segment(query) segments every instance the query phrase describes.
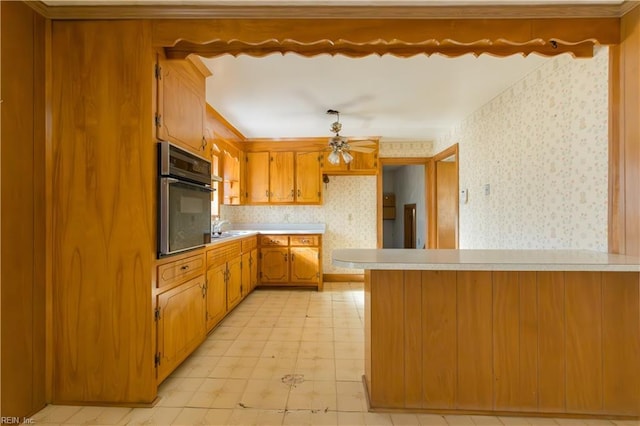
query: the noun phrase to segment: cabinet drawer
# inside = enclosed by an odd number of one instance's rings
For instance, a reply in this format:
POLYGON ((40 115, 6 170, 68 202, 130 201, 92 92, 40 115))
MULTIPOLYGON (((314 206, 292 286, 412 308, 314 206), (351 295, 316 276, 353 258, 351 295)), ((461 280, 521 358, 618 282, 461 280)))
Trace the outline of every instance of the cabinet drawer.
POLYGON ((183 281, 185 281, 200 274, 204 273, 205 259, 203 254, 192 256, 158 266, 157 287, 160 288, 183 281))
POLYGON ((239 241, 219 246, 207 251, 207 268, 224 263, 233 258, 241 254, 241 245, 239 241))
POLYGON ((257 237, 251 237, 242 240, 241 243, 242 248, 242 252, 245 253, 257 247, 257 237))
POLYGON ((289 237, 281 235, 265 235, 261 237, 261 246, 289 246, 289 237))
POLYGON ((293 236, 293 234, 290 238, 290 246, 319 246, 319 237, 316 235, 299 235, 293 236))

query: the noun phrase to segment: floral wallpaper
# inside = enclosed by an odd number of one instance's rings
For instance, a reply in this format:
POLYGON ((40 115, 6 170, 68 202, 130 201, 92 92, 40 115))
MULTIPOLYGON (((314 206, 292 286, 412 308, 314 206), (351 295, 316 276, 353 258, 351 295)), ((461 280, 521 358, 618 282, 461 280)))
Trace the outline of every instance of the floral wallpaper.
POLYGON ((460 189, 468 189, 468 202, 460 205, 460 248, 514 248, 589 249, 607 252, 608 154, 608 48, 600 48, 591 59, 574 59, 567 55, 555 57, 477 111, 436 142, 435 153, 455 143, 459 143, 460 189))
POLYGON ((381 140, 379 146, 379 157, 387 158, 400 157, 428 157, 433 155, 433 141, 391 141, 381 140))

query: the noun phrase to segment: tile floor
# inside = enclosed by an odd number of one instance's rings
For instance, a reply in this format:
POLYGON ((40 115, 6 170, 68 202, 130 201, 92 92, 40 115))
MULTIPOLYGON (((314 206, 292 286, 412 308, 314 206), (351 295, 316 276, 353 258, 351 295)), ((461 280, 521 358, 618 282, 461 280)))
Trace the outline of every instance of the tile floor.
POLYGON ((365 425, 639 425, 634 421, 588 420, 439 415, 368 413, 361 378, 363 371, 363 292, 361 283, 327 283, 323 292, 296 290, 259 290, 254 292, 234 310, 206 340, 159 388, 160 400, 154 408, 121 408, 58 406, 49 406, 32 417, 35 424, 149 425, 365 425))

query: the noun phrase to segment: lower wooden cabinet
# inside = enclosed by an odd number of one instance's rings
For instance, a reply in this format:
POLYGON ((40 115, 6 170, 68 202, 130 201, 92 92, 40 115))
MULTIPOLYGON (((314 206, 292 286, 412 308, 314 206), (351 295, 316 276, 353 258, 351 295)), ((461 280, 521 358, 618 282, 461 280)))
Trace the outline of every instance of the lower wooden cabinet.
POLYGON ((215 265, 207 269, 206 278, 206 330, 210 331, 223 319, 227 312, 227 297, 226 274, 226 263, 219 265, 215 265))
POLYGON ((241 261, 242 257, 239 255, 227 262, 227 311, 232 309, 243 299, 242 276, 241 261))
POLYGON ((316 286, 318 290, 322 290, 321 255, 321 235, 263 235, 260 240, 260 285, 274 285, 281 286, 285 285, 298 286, 316 286))
POLYGON ((156 360, 158 383, 163 380, 205 339, 205 276, 201 275, 158 295, 156 312, 157 324, 157 356, 156 360))

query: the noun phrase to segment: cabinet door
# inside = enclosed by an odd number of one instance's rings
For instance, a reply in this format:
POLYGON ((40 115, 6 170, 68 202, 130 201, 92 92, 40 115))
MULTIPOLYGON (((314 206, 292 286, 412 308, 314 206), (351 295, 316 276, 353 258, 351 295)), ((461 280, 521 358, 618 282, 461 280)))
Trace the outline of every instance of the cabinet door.
POLYGON ((251 252, 247 252, 242 255, 241 270, 242 268, 242 299, 252 290, 251 273, 251 252))
POLYGON ((261 275, 260 280, 262 284, 269 283, 285 283, 289 281, 289 266, 288 257, 289 249, 285 247, 269 247, 265 248, 261 248, 261 264, 260 269, 261 275))
POLYGON ((269 202, 269 152, 247 152, 246 157, 246 200, 248 204, 265 203, 269 202))
POLYGON ((197 152, 202 152, 205 146, 203 137, 205 124, 206 102, 205 95, 206 91, 205 84, 205 78, 189 60, 173 60, 161 59, 159 62, 157 128, 158 138, 172 142, 197 152))
POLYGON ((229 311, 238 304, 242 299, 242 285, 241 256, 237 256, 227 262, 227 305, 229 311))
POLYGON ((250 260, 249 264, 250 266, 250 291, 253 291, 256 287, 258 283, 258 249, 253 249, 250 253, 250 260))
POLYGON ((378 155, 377 151, 372 153, 352 152, 353 158, 352 162, 349 165, 349 170, 352 172, 359 172, 362 174, 377 174, 378 161, 377 160, 378 155))
POLYGON ((159 318, 157 322, 157 346, 160 357, 160 363, 157 370, 158 382, 164 380, 204 339, 206 334, 205 329, 205 277, 202 275, 157 296, 157 305, 159 309, 159 318))
POLYGON ((330 156, 331 151, 325 151, 323 156, 322 167, 322 173, 327 174, 331 174, 335 173, 340 174, 344 174, 348 173, 348 166, 343 160, 340 156, 340 162, 335 165, 331 164, 328 160, 329 154, 330 156))
POLYGON ((216 266, 212 267, 207 270, 206 313, 206 328, 208 332, 220 322, 227 312, 227 303, 225 275, 226 271, 226 264, 216 266))
POLYGON ((290 203, 294 202, 294 152, 270 152, 270 177, 269 182, 270 190, 270 203, 290 203))
POLYGON ((290 247, 291 265, 291 283, 311 283, 316 284, 319 280, 319 251, 318 247, 290 247))
POLYGON ((296 190, 295 199, 297 203, 321 203, 321 174, 320 170, 321 160, 321 153, 317 152, 296 152, 296 172, 295 176, 296 190))

